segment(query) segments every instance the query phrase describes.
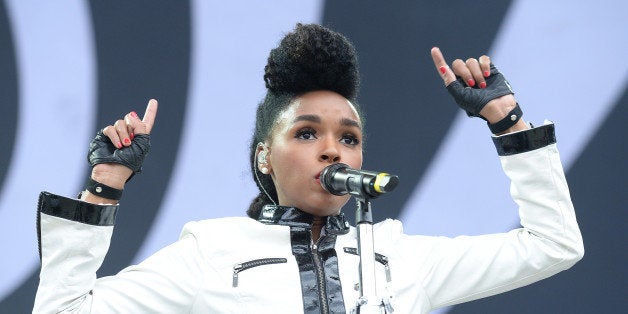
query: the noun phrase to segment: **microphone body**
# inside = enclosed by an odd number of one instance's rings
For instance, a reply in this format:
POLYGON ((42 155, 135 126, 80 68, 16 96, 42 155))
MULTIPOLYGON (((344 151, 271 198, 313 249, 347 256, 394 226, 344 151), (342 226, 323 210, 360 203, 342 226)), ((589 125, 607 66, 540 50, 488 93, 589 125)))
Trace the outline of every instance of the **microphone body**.
POLYGON ((398 176, 382 172, 377 172, 353 169, 345 164, 337 163, 326 167, 321 173, 320 177, 320 181, 323 188, 330 193, 336 195, 341 195, 350 194, 360 199, 375 198, 382 194, 392 191, 398 185, 399 181, 398 176))

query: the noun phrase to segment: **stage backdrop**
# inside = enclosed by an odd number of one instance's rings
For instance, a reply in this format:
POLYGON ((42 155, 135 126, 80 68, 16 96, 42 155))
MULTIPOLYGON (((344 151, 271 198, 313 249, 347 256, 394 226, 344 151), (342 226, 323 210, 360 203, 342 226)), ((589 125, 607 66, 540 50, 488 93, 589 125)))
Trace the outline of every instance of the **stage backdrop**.
MULTIPOLYGON (((383 1, 90 1, 53 1, 0 0, 0 250, 0 313, 28 313, 32 307, 39 269, 35 223, 36 197, 41 190, 72 196, 82 189, 89 170, 85 158, 88 143, 98 129, 132 110, 142 113, 148 98, 158 98, 160 107, 152 139, 153 147, 141 174, 136 176, 125 190, 109 254, 98 275, 110 275, 176 240, 185 221, 243 214, 255 192, 246 157, 256 104, 264 97, 263 70, 268 52, 298 22, 318 22, 344 33, 357 45, 363 82, 359 100, 367 112, 367 141, 364 168, 399 174, 402 183, 394 193, 372 202, 377 221, 387 217, 402 219, 408 233, 450 236, 502 232, 518 226, 516 206, 509 198, 507 180, 501 171, 487 128, 481 120, 466 118, 447 94, 428 54, 431 46, 440 46, 448 60, 489 54, 511 82, 526 119, 539 125, 546 118, 556 122, 558 142, 586 246, 585 259, 567 272, 516 291, 438 311, 457 313, 610 313, 626 306, 626 204, 628 97, 627 93, 628 69, 628 3, 624 1, 500 1, 408 1, 393 4, 383 1)), ((352 217, 354 207, 350 203, 344 210, 352 217)))

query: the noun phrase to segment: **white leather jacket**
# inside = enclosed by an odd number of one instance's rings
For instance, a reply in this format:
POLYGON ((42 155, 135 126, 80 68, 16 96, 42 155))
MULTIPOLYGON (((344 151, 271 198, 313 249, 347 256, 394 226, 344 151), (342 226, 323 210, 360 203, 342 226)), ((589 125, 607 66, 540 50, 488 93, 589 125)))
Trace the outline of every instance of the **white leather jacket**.
MULTIPOLYGON (((40 281, 33 312, 38 313, 325 313, 348 313, 355 308, 359 292, 359 281, 356 230, 345 222, 343 216, 328 217, 321 239, 316 245, 311 245, 309 230, 312 217, 294 208, 266 207, 258 221, 242 217, 205 220, 186 224, 178 241, 161 250, 138 265, 131 266, 113 276, 96 279, 96 273, 108 250, 117 206, 94 205, 44 192, 40 195, 39 214, 40 250, 42 261, 40 281)), ((511 195, 519 207, 522 228, 505 233, 451 238, 405 235, 399 221, 389 219, 374 226, 378 296, 390 296, 395 313, 427 313, 432 309, 489 296, 529 284, 569 268, 583 256, 584 251, 581 237, 553 135, 553 124, 522 132, 495 138, 503 169, 512 181, 511 195)))

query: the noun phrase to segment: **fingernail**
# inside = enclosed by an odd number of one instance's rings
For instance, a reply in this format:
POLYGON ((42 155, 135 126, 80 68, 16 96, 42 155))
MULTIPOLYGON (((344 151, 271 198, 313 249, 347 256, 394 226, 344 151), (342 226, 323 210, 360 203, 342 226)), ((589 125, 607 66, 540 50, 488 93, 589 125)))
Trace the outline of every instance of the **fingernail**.
POLYGON ((133 117, 138 118, 138 116, 136 112, 134 111, 132 111, 131 114, 133 117))
POLYGON ((487 84, 486 86, 486 82, 481 82, 479 85, 481 89, 482 89, 486 88, 487 84))
POLYGON ((439 72, 440 70, 441 74, 445 74, 446 72, 446 68, 444 66, 440 66, 442 67, 439 67, 439 72))
POLYGON ((134 133, 131 133, 130 135, 130 139, 133 140, 134 138, 134 133))
POLYGON ((118 149, 122 148, 122 145, 119 141, 118 143, 117 141, 116 146, 118 149))
POLYGON ((474 79, 469 79, 467 82, 470 87, 472 87, 476 84, 475 83, 474 79))
POLYGON ((490 75, 490 71, 486 70, 488 71, 484 71, 484 77, 489 77, 490 75))
POLYGON ((128 145, 128 144, 132 143, 131 142, 129 138, 125 138, 124 141, 124 143, 128 145))

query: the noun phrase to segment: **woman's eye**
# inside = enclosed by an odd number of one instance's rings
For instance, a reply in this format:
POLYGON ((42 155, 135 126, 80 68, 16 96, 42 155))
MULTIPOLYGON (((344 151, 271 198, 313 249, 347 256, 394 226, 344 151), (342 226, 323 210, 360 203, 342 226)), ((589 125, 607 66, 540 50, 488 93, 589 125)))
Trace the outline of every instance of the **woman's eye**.
POLYGON ((306 140, 316 139, 316 131, 312 129, 308 128, 297 131, 295 138, 306 140))
POLYGON ((351 145, 356 145, 360 143, 359 139, 355 136, 350 134, 347 134, 343 136, 340 141, 344 144, 351 145))

